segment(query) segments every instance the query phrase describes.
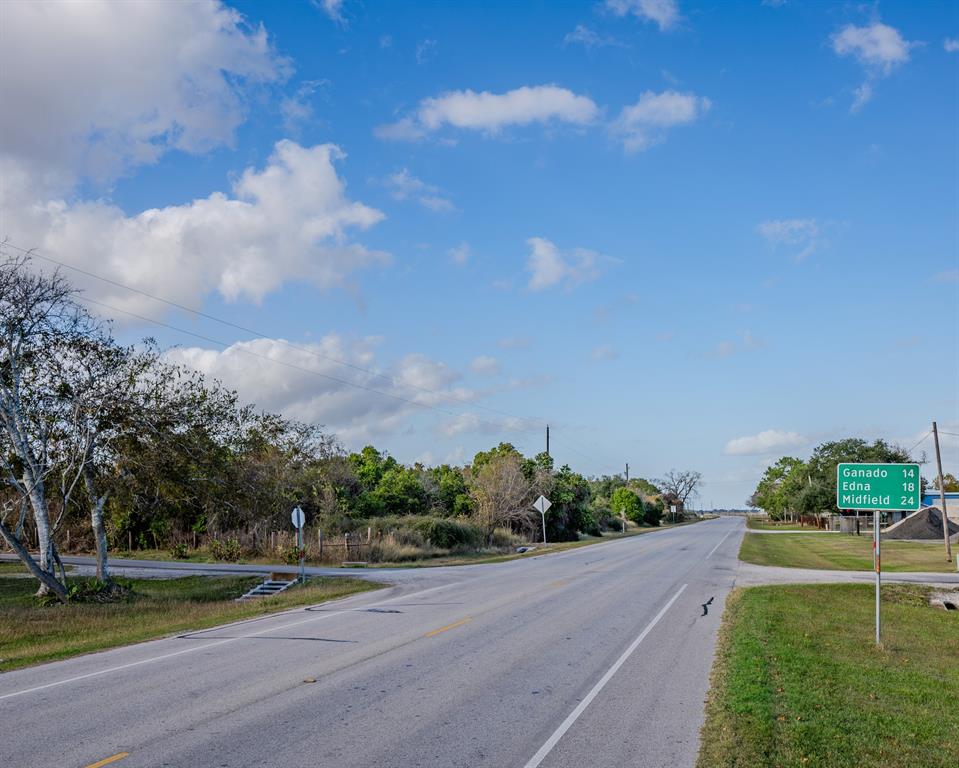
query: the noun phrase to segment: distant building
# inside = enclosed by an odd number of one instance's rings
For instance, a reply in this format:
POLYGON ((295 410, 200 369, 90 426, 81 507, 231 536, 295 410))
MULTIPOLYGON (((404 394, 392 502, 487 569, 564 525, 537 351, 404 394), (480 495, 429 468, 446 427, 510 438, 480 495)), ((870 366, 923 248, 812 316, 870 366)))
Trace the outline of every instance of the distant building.
MULTIPOLYGON (((959 520, 959 491, 946 491, 945 496, 947 511, 947 515, 950 520, 959 520)), ((939 491, 929 487, 922 496, 921 503, 923 507, 940 507, 940 495, 939 491)))

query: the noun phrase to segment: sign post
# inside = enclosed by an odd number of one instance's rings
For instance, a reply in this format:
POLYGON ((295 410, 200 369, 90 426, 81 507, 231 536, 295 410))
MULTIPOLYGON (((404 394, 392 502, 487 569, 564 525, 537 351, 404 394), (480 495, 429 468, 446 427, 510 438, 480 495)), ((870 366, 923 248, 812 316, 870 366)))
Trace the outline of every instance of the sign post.
POLYGON ((544 546, 547 542, 546 536, 545 515, 546 511, 550 508, 551 502, 544 496, 541 494, 533 504, 533 507, 541 512, 542 520, 543 540, 544 546))
POLYGON ((301 584, 305 584, 305 572, 304 561, 305 553, 303 537, 303 528, 305 521, 305 515, 300 507, 296 506, 293 510, 291 516, 292 523, 297 531, 297 541, 299 564, 299 579, 301 584))
POLYGON ((880 593, 881 589, 881 552, 880 513, 884 511, 918 511, 920 507, 920 466, 916 464, 840 463, 837 467, 837 506, 840 510, 873 511, 874 538, 873 547, 876 593, 875 598, 875 640, 878 647, 881 643, 880 593))

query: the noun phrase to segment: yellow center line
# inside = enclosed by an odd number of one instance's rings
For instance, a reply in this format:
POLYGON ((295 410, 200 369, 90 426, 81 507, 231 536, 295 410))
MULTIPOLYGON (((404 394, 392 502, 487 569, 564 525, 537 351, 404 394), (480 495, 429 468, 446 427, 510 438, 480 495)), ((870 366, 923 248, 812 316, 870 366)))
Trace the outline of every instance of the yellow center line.
POLYGON ((121 752, 112 756, 86 766, 85 768, 102 768, 102 767, 130 756, 128 752, 121 752))
POLYGON ((425 634, 427 638, 435 636, 439 634, 463 625, 471 621, 471 616, 463 619, 440 628, 431 631, 425 634))

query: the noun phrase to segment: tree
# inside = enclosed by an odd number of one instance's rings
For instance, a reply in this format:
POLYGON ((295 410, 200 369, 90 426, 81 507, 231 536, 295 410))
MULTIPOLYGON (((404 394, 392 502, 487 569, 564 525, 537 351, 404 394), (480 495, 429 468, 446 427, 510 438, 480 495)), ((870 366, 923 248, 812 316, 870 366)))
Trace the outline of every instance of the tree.
POLYGON ((636 523, 642 523, 644 520, 644 514, 643 505, 639 496, 632 490, 626 487, 620 487, 614 491, 610 500, 610 506, 615 513, 628 519, 636 523))
POLYGON ((691 470, 679 471, 672 469, 661 479, 655 482, 662 490, 663 494, 675 499, 680 505, 684 506, 689 498, 696 492, 702 481, 701 473, 691 470))
MULTIPOLYGON (((564 466, 550 478, 550 486, 548 494, 552 504, 546 514, 546 521, 549 541, 574 541, 578 539, 579 532, 591 527, 590 502, 591 498, 589 482, 581 475, 572 471, 568 464, 564 466)), ((532 495, 538 495, 541 491, 534 485, 532 495)))
POLYGON ((11 493, 0 512, 0 534, 40 582, 40 594, 52 592, 64 603, 67 599, 62 563, 59 581, 54 571, 58 557, 54 538, 57 526, 77 486, 77 476, 62 475, 59 516, 51 521, 50 480, 57 467, 57 458, 67 443, 71 406, 61 361, 99 327, 93 317, 74 300, 74 290, 59 273, 45 275, 33 270, 30 257, 9 257, 0 264, 0 440, 0 467, 7 488, 11 493), (39 562, 33 559, 22 542, 22 521, 14 531, 5 523, 13 509, 22 514, 27 508, 31 510, 39 545, 39 562))
POLYGON ((470 491, 474 504, 474 519, 484 530, 487 546, 491 545, 496 528, 518 524, 529 527, 533 512, 530 506, 530 483, 523 471, 522 460, 515 448, 513 452, 504 451, 483 459, 479 468, 473 467, 469 479, 470 491))
MULTIPOLYGON (((943 490, 949 492, 959 491, 959 480, 957 480, 955 476, 950 473, 945 473, 943 476, 943 490)), ((939 490, 939 481, 937 475, 933 480, 933 487, 935 490, 939 490)))

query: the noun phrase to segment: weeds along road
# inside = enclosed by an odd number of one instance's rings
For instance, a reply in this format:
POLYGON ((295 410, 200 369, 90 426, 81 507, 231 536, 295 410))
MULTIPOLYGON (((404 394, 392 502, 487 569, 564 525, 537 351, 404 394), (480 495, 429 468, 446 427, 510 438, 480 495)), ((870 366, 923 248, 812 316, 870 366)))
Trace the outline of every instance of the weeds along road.
POLYGON ((478 566, 389 572, 397 586, 337 602, 4 674, 0 679, 0 747, 5 765, 87 766, 117 755, 117 766, 329 766, 333 767, 480 766, 506 767, 693 766, 715 640, 726 596, 733 583, 743 524, 741 519, 719 519, 542 557, 478 566))

